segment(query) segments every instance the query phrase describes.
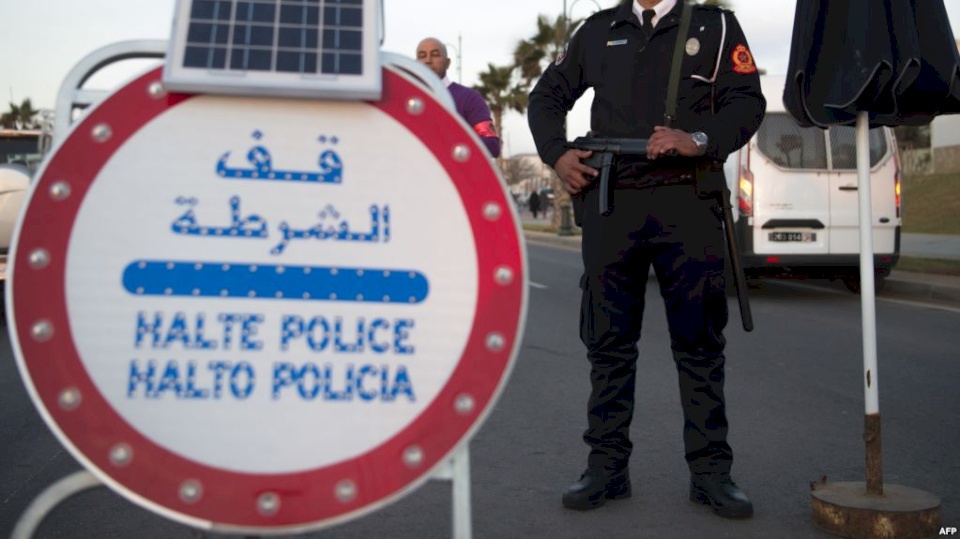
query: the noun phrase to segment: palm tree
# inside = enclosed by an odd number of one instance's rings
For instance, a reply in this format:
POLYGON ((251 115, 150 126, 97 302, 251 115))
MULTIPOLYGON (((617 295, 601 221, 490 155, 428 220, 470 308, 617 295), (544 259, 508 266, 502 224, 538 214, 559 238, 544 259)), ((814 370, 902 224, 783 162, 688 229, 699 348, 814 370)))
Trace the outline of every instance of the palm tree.
POLYGON ((0 127, 7 129, 17 129, 16 120, 14 114, 11 112, 7 112, 0 115, 0 127))
POLYGON ((525 85, 514 80, 515 66, 498 66, 488 63, 487 70, 478 74, 480 84, 473 86, 484 98, 490 108, 497 132, 502 136, 504 132, 502 120, 504 113, 510 110, 514 110, 522 114, 525 112, 528 102, 528 91, 525 85))
POLYGON ((567 22, 562 14, 552 21, 545 15, 540 15, 537 20, 537 32, 528 39, 519 41, 514 50, 514 60, 525 82, 530 86, 542 74, 543 70, 548 63, 555 61, 564 49, 574 29, 578 27, 582 20, 581 18, 567 22))
POLYGON ((10 103, 10 111, 0 116, 0 123, 4 128, 13 129, 34 129, 39 128, 39 124, 35 118, 39 114, 39 110, 33 108, 30 98, 25 98, 19 106, 14 103, 10 103))

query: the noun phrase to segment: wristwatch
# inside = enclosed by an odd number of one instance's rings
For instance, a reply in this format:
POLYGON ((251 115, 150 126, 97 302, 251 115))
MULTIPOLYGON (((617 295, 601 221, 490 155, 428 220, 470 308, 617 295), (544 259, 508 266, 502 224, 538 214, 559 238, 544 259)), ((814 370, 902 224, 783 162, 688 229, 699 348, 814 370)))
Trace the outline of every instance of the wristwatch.
POLYGON ((699 151, 702 156, 705 153, 709 140, 707 135, 703 132, 699 131, 697 132, 693 132, 691 136, 699 151))

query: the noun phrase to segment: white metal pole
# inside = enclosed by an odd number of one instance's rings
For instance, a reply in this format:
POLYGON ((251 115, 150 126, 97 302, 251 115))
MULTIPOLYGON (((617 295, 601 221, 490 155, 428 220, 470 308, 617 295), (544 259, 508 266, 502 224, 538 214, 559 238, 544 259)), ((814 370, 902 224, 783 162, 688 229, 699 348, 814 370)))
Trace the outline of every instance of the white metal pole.
POLYGON ((464 443, 461 449, 457 450, 451 460, 452 472, 453 530, 453 539, 472 539, 471 477, 470 470, 469 443, 464 443))
POLYGON ((862 312, 862 324, 864 363, 865 405, 867 415, 879 414, 878 371, 876 337, 875 288, 875 276, 873 255, 872 204, 870 175, 869 112, 859 112, 856 125, 856 137, 858 180, 860 245, 860 281, 862 312))
POLYGON ((567 4, 566 0, 563 0, 563 10, 562 14, 564 26, 563 27, 564 32, 563 33, 563 38, 566 39, 566 28, 568 24, 567 13, 567 4))
POLYGON ((98 478, 84 469, 59 480, 47 488, 31 502, 20 518, 11 534, 11 539, 31 539, 47 515, 61 503, 72 496, 84 490, 103 485, 98 478))

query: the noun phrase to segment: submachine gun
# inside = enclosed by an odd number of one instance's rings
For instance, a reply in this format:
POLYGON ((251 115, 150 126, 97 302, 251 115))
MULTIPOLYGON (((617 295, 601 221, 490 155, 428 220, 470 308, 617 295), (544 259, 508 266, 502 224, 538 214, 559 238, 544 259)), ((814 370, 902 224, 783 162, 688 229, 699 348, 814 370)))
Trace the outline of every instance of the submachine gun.
MULTIPOLYGON (((748 332, 753 330, 752 314, 749 303, 747 284, 737 240, 730 199, 730 192, 723 178, 722 163, 709 161, 698 165, 696 171, 697 188, 701 198, 715 197, 722 211, 723 225, 725 233, 728 259, 730 262, 737 294, 743 328, 748 332)), ((610 183, 610 170, 615 156, 626 155, 634 157, 645 157, 647 153, 647 139, 640 139, 577 137, 571 145, 573 148, 593 151, 592 156, 581 161, 599 171, 597 187, 599 191, 599 211, 601 215, 609 215, 613 208, 613 193, 610 183)))
POLYGON ((646 156, 647 152, 647 139, 611 138, 587 137, 577 137, 572 143, 572 147, 582 150, 588 150, 593 152, 592 156, 581 161, 585 164, 599 171, 598 183, 597 187, 599 191, 599 212, 606 217, 612 210, 612 193, 610 187, 609 175, 614 156, 621 155, 629 155, 637 157, 646 156))

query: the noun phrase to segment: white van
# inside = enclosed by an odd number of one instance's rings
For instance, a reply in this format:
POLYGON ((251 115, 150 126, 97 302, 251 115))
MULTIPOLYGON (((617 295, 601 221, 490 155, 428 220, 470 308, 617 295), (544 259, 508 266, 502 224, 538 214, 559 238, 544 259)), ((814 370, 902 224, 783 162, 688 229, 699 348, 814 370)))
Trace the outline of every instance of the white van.
MULTIPOLYGON (((16 130, 0 129, 0 289, 7 278, 8 250, 11 244, 15 225, 29 186, 31 176, 42 156, 39 144, 41 132, 32 130, 16 130)), ((3 310, 4 302, 0 298, 0 311, 3 310)))
MULTIPOLYGON (((739 151, 731 154, 724 167, 731 192, 738 239, 747 277, 789 277, 841 279, 851 291, 859 292, 859 213, 855 131, 854 127, 802 128, 784 108, 782 100, 785 77, 781 76, 762 76, 761 81, 767 104, 766 116, 756 135, 739 151)), ((870 156, 874 262, 877 291, 899 259, 901 223, 900 186, 900 167, 893 130, 887 128, 870 129, 870 156)))

